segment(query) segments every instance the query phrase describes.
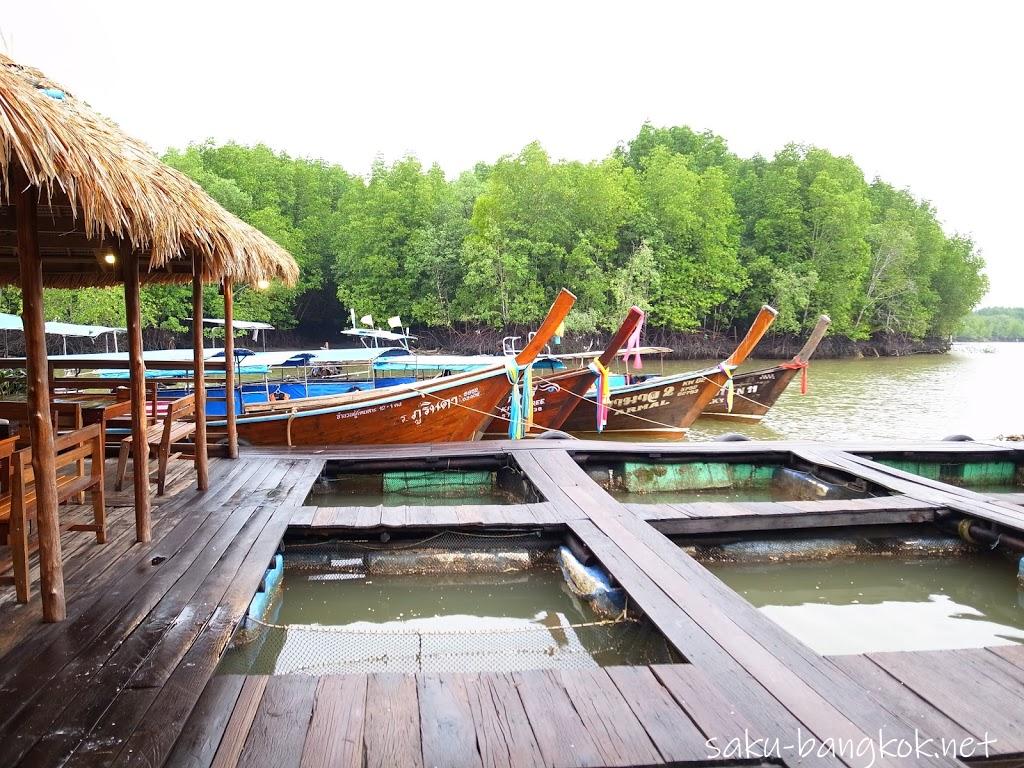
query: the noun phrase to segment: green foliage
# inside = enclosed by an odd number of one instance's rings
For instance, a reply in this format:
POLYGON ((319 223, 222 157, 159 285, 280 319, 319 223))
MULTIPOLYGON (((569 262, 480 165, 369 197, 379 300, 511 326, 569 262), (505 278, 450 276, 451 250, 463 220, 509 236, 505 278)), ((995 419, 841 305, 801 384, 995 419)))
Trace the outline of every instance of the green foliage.
POLYGON ((1013 308, 1003 307, 991 307, 977 310, 963 319, 956 331, 956 340, 971 341, 1024 341, 1024 307, 1013 308))
POLYGON ((740 291, 746 284, 745 272, 738 259, 740 223, 721 167, 711 167, 699 173, 691 169, 686 156, 672 153, 659 145, 643 162, 641 186, 648 216, 644 228, 654 248, 655 259, 660 276, 660 290, 655 297, 651 320, 653 324, 677 329, 696 328, 715 307, 740 291))
MULTIPOLYGON (((189 146, 185 151, 170 150, 164 160, 193 178, 227 209, 266 234, 291 252, 300 265, 300 283, 294 287, 272 285, 267 291, 237 290, 236 315, 239 319, 267 321, 282 329, 293 328, 307 318, 315 298, 324 287, 337 259, 337 232, 347 219, 345 211, 350 196, 360 188, 359 181, 340 168, 318 161, 291 158, 261 145, 246 147, 231 143, 219 147, 209 143, 189 146)), ((188 316, 191 312, 187 288, 175 292, 159 291, 159 306, 153 313, 164 319, 161 326, 175 330, 172 296, 186 298, 176 307, 188 316)), ((208 302, 207 315, 217 315, 217 302, 208 302)), ((144 302, 149 299, 148 290, 143 295, 144 302)))
MULTIPOLYGON (((452 179, 409 156, 390 165, 378 161, 364 180, 322 161, 290 157, 261 146, 199 144, 168 152, 164 160, 193 178, 224 206, 287 248, 301 264, 301 283, 295 287, 236 287, 236 316, 319 334, 344 325, 350 309, 382 319, 399 313, 407 324, 446 327, 465 321, 493 326, 536 323, 561 286, 579 297, 567 326, 582 331, 613 329, 634 303, 649 312, 651 324, 672 329, 745 325, 763 302, 778 308, 777 331, 807 331, 822 311, 832 316, 834 332, 858 339, 880 331, 920 336, 952 334, 987 289, 982 262, 969 238, 944 233, 931 205, 878 179, 868 183, 854 161, 815 147, 788 145, 771 157, 741 158, 730 151, 723 137, 682 126, 659 128, 646 123, 635 137, 599 162, 554 161, 538 143, 452 179)), ((47 318, 123 326, 121 289, 46 292, 47 318)), ((147 286, 142 293, 145 325, 181 332, 192 310, 189 286, 147 286)), ((1010 320, 979 314, 965 319, 960 332, 979 336, 1010 332, 1010 320)), ((17 289, 1 289, 0 311, 20 311, 17 289)), ((212 286, 206 292, 206 315, 220 316, 223 304, 212 286)))

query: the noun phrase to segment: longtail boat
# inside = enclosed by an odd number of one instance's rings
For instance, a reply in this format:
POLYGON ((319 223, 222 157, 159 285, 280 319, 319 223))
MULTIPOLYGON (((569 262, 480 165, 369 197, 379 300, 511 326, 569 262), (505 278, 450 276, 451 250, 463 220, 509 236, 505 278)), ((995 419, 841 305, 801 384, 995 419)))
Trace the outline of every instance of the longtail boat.
POLYGON ((801 372, 801 392, 807 394, 807 370, 809 361, 826 333, 831 321, 827 315, 821 315, 803 347, 791 361, 775 366, 734 375, 734 398, 732 410, 729 410, 725 393, 719 393, 706 406, 701 415, 714 418, 733 419, 756 422, 760 420, 774 404, 796 375, 801 372))
MULTIPOLYGON (((621 325, 597 360, 595 364, 538 379, 532 397, 532 418, 525 430, 526 434, 539 433, 560 428, 587 392, 594 384, 601 369, 610 366, 619 350, 625 345, 644 318, 644 312, 637 307, 632 307, 621 325)), ((492 419, 485 429, 484 436, 491 439, 509 436, 511 402, 507 401, 495 409, 492 419)))
POLYGON ((727 360, 715 367, 697 371, 649 378, 607 392, 607 410, 603 413, 598 409, 600 392, 594 392, 581 401, 562 425, 562 430, 590 436, 598 432, 617 437, 638 437, 672 435, 679 436, 693 423, 713 397, 729 383, 733 369, 743 363, 775 319, 777 311, 767 305, 762 307, 747 333, 727 360), (598 420, 603 418, 604 422, 599 430, 598 420))
MULTIPOLYGON (((559 328, 575 301, 575 296, 563 288, 536 334, 519 354, 505 362, 480 369, 379 390, 324 397, 303 398, 264 404, 237 419, 239 439, 253 445, 379 445, 472 440, 480 436, 495 407, 508 397, 522 368, 533 362, 559 328)), ((211 427, 221 426, 224 422, 210 422, 211 427)))

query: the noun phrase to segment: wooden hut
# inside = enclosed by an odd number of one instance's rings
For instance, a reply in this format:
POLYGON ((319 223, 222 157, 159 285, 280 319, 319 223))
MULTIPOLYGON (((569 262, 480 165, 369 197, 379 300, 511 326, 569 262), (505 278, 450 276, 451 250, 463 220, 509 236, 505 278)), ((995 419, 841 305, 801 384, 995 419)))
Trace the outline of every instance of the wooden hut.
MULTIPOLYGON (((53 452, 54 434, 51 422, 42 297, 42 287, 124 286, 129 341, 134 465, 146 467, 144 370, 139 299, 140 285, 153 282, 192 283, 197 401, 196 459, 199 488, 207 485, 205 420, 203 414, 202 283, 215 282, 224 285, 225 315, 230 322, 233 282, 256 284, 275 279, 294 284, 299 268, 290 254, 260 232, 229 213, 186 176, 162 163, 145 144, 126 135, 120 128, 39 71, 0 55, 0 283, 20 285, 22 292, 33 469, 36 477, 37 513, 44 620, 57 621, 65 616, 53 452)), ((146 542, 150 536, 148 472, 135 471, 137 538, 146 542)), ((233 403, 228 402, 229 436, 233 436, 233 403)), ((230 398, 232 367, 227 365, 228 393, 230 398)), ((232 346, 232 334, 227 332, 225 347, 232 346)), ((236 438, 231 441, 230 453, 237 452, 236 438)))

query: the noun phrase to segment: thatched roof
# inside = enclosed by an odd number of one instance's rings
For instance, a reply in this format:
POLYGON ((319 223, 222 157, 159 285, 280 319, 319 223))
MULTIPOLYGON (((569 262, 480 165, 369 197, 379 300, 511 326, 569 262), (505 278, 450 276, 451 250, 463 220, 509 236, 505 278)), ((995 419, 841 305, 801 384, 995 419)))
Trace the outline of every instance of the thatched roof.
POLYGON ((124 134, 119 127, 37 70, 20 65, 0 53, 0 283, 18 281, 14 206, 9 183, 20 165, 31 184, 39 188, 39 227, 45 284, 65 287, 119 283, 119 269, 103 262, 102 254, 128 246, 142 262, 139 268, 144 282, 178 282, 190 279, 193 255, 202 256, 204 278, 213 281, 227 275, 240 282, 254 283, 262 279, 280 279, 293 284, 299 275, 295 258, 269 238, 225 210, 192 180, 161 162, 147 145, 124 134))

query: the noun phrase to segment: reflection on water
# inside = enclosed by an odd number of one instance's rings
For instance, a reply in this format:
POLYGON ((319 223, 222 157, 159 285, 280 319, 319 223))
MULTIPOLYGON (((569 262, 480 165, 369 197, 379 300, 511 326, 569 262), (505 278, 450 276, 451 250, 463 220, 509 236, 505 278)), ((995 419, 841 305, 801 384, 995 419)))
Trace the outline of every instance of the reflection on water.
POLYGON ((286 568, 282 591, 273 604, 268 622, 288 629, 264 629, 228 650, 219 671, 223 673, 302 674, 441 671, 472 672, 666 663, 678 660, 663 637, 650 623, 630 621, 586 627, 602 619, 571 594, 558 568, 550 566, 502 574, 458 573, 387 576, 322 569, 286 568))
MULTIPOLYGON (((851 360, 812 360, 810 367, 810 387, 807 396, 802 396, 796 378, 760 424, 752 425, 700 418, 691 430, 690 440, 708 439, 726 432, 741 432, 755 439, 870 440, 937 439, 960 432, 982 440, 1009 433, 1024 434, 1024 411, 1013 390, 1024 377, 1024 343, 992 343, 988 344, 955 344, 951 354, 851 360)), ((665 372, 695 370, 718 361, 666 361, 665 372)), ((746 363, 740 371, 766 367, 774 363, 759 360, 746 363)), ((661 370, 656 359, 648 361, 648 371, 655 373, 661 370)))
POLYGON ((958 557, 831 558, 826 560, 748 565, 704 563, 712 572, 794 636, 821 654, 838 654, 909 650, 930 650, 979 647, 1024 642, 1024 592, 1018 587, 1016 563, 1004 556, 989 553, 958 557))

